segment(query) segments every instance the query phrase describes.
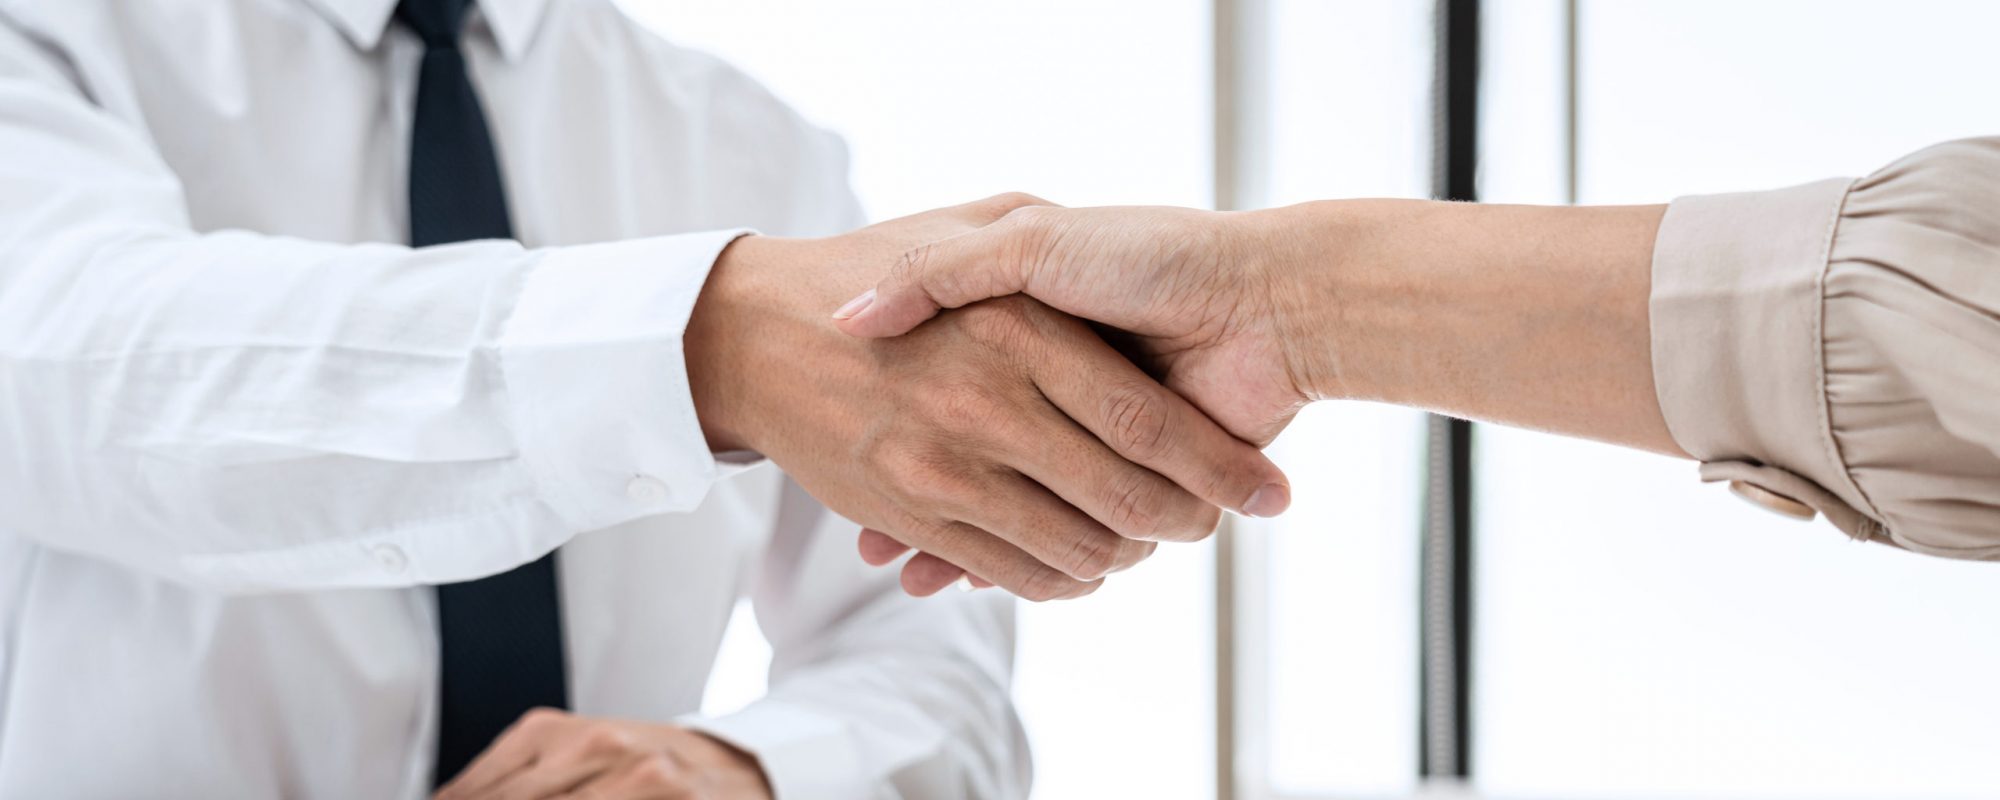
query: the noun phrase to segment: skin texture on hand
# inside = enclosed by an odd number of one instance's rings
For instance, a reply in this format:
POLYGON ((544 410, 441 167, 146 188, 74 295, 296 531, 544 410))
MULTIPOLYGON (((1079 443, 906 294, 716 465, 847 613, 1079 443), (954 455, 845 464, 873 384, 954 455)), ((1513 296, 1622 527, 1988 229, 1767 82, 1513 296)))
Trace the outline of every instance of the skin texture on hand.
POLYGON ((1268 211, 1232 214, 1160 208, 1024 209, 987 228, 924 246, 898 262, 864 306, 836 318, 843 330, 859 336, 894 336, 941 309, 1019 291, 1081 317, 1130 331, 1153 372, 1243 439, 1268 442, 1306 401, 1334 398, 1377 400, 1680 455, 1659 410, 1652 379, 1648 302, 1652 245, 1664 207, 1537 207, 1385 200, 1323 201, 1268 211))
POLYGON ((773 459, 830 509, 925 554, 904 566, 904 588, 916 594, 932 592, 967 573, 1035 601, 1079 596, 1094 590, 1106 574, 1130 566, 1151 553, 1155 542, 1197 540, 1212 531, 1222 507, 1237 508, 1285 480, 1274 464, 1133 365, 1083 323, 1024 297, 974 304, 892 340, 851 338, 835 330, 825 311, 875 278, 878 264, 928 242, 974 230, 1033 200, 1004 197, 896 220, 837 237, 805 241, 747 236, 720 257, 687 328, 686 352, 697 412, 714 449, 751 449, 773 459))
POLYGON ((1164 384, 1191 401, 1235 435, 1258 446, 1268 444, 1310 398, 1290 370, 1276 313, 1283 276, 1272 252, 1234 236, 1241 216, 1166 207, 1073 209, 1033 205, 1012 212, 993 226, 919 247, 904 256, 877 288, 873 301, 835 319, 844 332, 867 337, 898 335, 944 309, 1019 291, 1054 307, 1133 335, 1123 343, 1164 384))
POLYGON ((436 793, 437 800, 614 800, 770 800, 773 794, 761 768, 751 756, 700 733, 674 725, 585 717, 554 709, 535 709, 512 725, 459 775, 436 793))
POLYGON ((1277 312, 1290 338, 1304 344, 1296 358, 1314 396, 1374 400, 1686 457, 1666 428, 1653 380, 1650 320, 1651 256, 1664 206, 1555 207, 1377 200, 1312 203, 1273 211, 1257 219, 1257 230, 1287 229, 1299 250, 1292 260, 1288 305, 1277 312))

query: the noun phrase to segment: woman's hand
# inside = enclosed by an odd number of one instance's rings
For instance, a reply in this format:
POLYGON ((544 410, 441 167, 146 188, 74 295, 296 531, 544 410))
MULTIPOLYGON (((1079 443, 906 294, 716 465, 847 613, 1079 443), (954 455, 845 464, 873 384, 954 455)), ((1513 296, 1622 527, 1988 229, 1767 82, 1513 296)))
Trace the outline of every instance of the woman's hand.
POLYGON ((941 311, 988 298, 1023 292, 1059 309, 1133 335, 1120 342, 1171 389, 1184 396, 1236 436, 1261 447, 1272 439, 1311 397, 1287 345, 1298 338, 1283 328, 1282 310, 1301 302, 1288 282, 1287 238, 1281 230, 1256 231, 1251 216, 1164 207, 1072 209, 1032 204, 1009 213, 995 224, 909 250, 882 282, 835 314, 836 325, 852 335, 877 337, 901 335, 941 311))
POLYGON ((940 310, 1019 291, 1066 312, 1129 332, 1142 364, 1240 438, 1260 445, 1272 439, 1303 403, 1326 398, 1374 400, 1678 454, 1661 414, 1653 384, 1649 311, 1652 248, 1665 207, 1536 207, 1398 200, 1344 200, 1235 214, 1160 208, 1024 207, 989 226, 914 249, 901 258, 877 287, 834 316, 841 330, 864 337, 896 336, 940 310))

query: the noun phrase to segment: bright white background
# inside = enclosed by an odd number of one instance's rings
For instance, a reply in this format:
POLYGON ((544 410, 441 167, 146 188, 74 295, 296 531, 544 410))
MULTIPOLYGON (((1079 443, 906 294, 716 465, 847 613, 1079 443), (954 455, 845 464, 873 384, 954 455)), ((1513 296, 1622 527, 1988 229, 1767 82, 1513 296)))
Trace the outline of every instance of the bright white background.
MULTIPOLYGON (((1697 482, 1690 464, 1482 425, 1477 445, 1479 489, 1474 767, 1481 792, 1510 797, 2000 797, 2000 586, 1990 565, 1947 563, 1849 543, 1825 524, 1788 524, 1697 482)), ((1204 0, 1020 0, 1005 4, 903 0, 625 0, 631 11, 670 38, 732 59, 853 146, 855 184, 876 219, 1019 188, 1065 204, 1211 203, 1209 3, 1204 0)), ((1584 202, 1658 202, 1685 193, 1766 187, 1865 170, 1928 141, 2000 129, 1998 3, 1584 0, 1580 188, 1584 202)), ((1240 781, 1256 796, 1398 796, 1413 789, 1416 766, 1416 549, 1420 416, 1397 409, 1334 403, 1309 410, 1273 449, 1298 487, 1294 510, 1279 521, 1243 526, 1261 549, 1261 578, 1238 587, 1268 609, 1245 680, 1255 686, 1240 781)), ((1038 798, 1202 798, 1214 795, 1212 551, 1174 546, 1083 602, 1023 607, 1017 694, 1037 750, 1038 798)), ((1271 0, 1270 109, 1261 205, 1342 196, 1423 196, 1428 185, 1431 4, 1424 0, 1271 0)), ((1489 0, 1481 191, 1492 201, 1563 202, 1561 0, 1489 0)), ((710 708, 736 706, 761 691, 764 649, 741 614, 709 692, 710 708)))
MULTIPOLYGON (((1266 627, 1238 632, 1254 668, 1239 668, 1239 679, 1262 689, 1260 702, 1243 709, 1238 784, 1246 794, 1398 795, 1413 788, 1417 771, 1417 533, 1422 469, 1423 415, 1386 406, 1333 402, 1307 408, 1271 450, 1295 483, 1295 506, 1278 520, 1242 522, 1251 577, 1241 579, 1240 592, 1261 592, 1266 627)), ((1270 0, 1270 117, 1264 139, 1249 146, 1269 148, 1269 196, 1248 198, 1250 206, 1282 205, 1332 197, 1424 197, 1429 185, 1432 8, 1410 0, 1270 0)))
MULTIPOLYGON (((1949 562, 1851 542, 1826 523, 1800 524, 1753 509, 1717 486, 1698 485, 1690 463, 1483 425, 1476 446, 1479 487, 1474 767, 1485 792, 1525 797, 2000 797, 2000 578, 1992 564, 1949 562)), ((1759 189, 1866 172, 1927 143, 2000 130, 2000 103, 1994 103, 2000 4, 1971 2, 1588 0, 1580 5, 1580 200, 1587 203, 1660 202, 1682 194, 1759 189)), ((1489 10, 1482 196, 1490 201, 1561 202, 1561 15, 1556 0, 1493 0, 1489 10)))

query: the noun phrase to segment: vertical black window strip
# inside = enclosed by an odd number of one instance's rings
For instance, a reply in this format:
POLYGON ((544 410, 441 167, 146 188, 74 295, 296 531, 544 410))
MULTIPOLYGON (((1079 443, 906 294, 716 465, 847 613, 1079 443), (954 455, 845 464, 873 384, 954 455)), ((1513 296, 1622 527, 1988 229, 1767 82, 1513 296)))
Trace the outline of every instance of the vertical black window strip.
MULTIPOLYGON (((1471 575, 1472 424, 1436 415, 1429 420, 1421 561, 1421 675, 1420 767, 1425 778, 1464 779, 1470 776, 1471 575)), ((1475 201, 1480 25, 1480 0, 1438 0, 1436 26, 1436 68, 1433 91, 1434 113, 1433 194, 1437 199, 1475 201)))

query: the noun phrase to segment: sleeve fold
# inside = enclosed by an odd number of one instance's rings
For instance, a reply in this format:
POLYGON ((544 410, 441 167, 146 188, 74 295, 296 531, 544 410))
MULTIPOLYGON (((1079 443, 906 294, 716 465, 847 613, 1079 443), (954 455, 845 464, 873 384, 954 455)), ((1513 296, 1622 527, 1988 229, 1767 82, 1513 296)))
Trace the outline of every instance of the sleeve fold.
POLYGON ((1704 479, 1739 481, 1812 507, 1854 538, 1886 541, 1915 551, 1960 558, 2000 559, 2000 246, 2000 138, 1950 142, 1917 152, 1861 180, 1830 180, 1774 191, 1679 198, 1670 206, 1655 243, 1651 305, 1654 369, 1661 407, 1676 442, 1703 462, 1704 479))

